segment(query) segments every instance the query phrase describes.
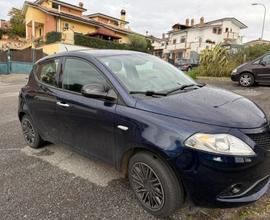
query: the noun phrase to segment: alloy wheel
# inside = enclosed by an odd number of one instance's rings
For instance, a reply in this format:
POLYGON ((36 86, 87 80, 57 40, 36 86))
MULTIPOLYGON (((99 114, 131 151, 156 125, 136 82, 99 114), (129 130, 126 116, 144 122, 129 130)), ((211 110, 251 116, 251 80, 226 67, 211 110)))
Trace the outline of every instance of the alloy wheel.
POLYGON ((157 211, 161 209, 163 207, 164 203, 164 192, 161 181, 160 180, 154 170, 146 164, 141 162, 138 162, 133 165, 131 172, 131 184, 137 197, 144 206, 149 209, 153 211, 157 211))
POLYGON ((27 144, 32 145, 34 143, 35 139, 35 132, 33 127, 31 123, 28 119, 24 119, 22 123, 22 127, 24 138, 27 143, 27 144))
POLYGON ((251 85, 252 79, 250 75, 246 74, 245 74, 241 76, 240 80, 240 84, 244 86, 246 86, 246 87, 251 85))

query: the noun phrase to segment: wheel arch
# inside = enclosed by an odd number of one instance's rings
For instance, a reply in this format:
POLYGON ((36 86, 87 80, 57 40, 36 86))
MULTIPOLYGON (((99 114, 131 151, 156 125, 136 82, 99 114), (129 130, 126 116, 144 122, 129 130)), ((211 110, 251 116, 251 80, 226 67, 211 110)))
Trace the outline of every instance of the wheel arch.
MULTIPOLYGON (((244 70, 240 72, 239 76, 241 76, 242 74, 247 73, 251 74, 254 78, 255 81, 255 78, 256 80, 255 75, 252 71, 248 70, 244 70)), ((239 77, 239 78, 240 78, 241 77, 239 77)))
POLYGON ((184 194, 184 199, 190 198, 188 192, 186 188, 187 187, 183 181, 179 172, 177 172, 177 170, 175 166, 170 162, 169 157, 169 156, 164 153, 164 152, 147 148, 143 147, 134 147, 124 152, 121 159, 119 168, 120 172, 125 176, 123 177, 128 177, 128 171, 129 161, 131 157, 140 152, 144 152, 152 154, 155 159, 157 159, 161 160, 164 164, 168 166, 168 167, 173 173, 177 179, 179 184, 182 185, 183 190, 184 194))
POLYGON ((152 154, 155 159, 159 159, 167 165, 172 171, 176 176, 177 178, 182 184, 184 186, 180 175, 176 168, 172 163, 170 160, 168 155, 161 151, 153 149, 151 149, 143 147, 133 147, 135 148, 131 148, 123 153, 118 165, 118 169, 126 178, 128 175, 128 167, 130 158, 134 155, 139 152, 144 152, 152 154))

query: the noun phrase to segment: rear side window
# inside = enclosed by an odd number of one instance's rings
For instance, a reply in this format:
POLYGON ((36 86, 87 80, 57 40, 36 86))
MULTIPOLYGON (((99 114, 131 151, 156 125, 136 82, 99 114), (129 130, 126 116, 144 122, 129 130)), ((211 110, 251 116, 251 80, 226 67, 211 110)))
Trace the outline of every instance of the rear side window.
POLYGON ((96 83, 102 84, 106 84, 106 81, 102 75, 97 69, 97 68, 90 63, 81 59, 77 58, 66 58, 64 69, 63 82, 62 81, 63 87, 64 89, 76 92, 81 93, 81 90, 84 85, 96 83))
POLYGON ((49 85, 56 86, 57 84, 56 78, 58 66, 59 64, 59 59, 54 59, 56 60, 50 60, 38 65, 36 70, 36 74, 38 78, 40 81, 49 85))

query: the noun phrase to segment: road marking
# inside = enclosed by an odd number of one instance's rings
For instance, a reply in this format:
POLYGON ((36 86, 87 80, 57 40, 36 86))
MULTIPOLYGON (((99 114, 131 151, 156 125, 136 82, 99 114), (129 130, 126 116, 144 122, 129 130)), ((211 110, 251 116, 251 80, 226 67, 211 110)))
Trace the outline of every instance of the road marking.
POLYGON ((100 161, 84 157, 74 152, 69 148, 65 146, 59 145, 49 145, 44 148, 38 149, 33 149, 28 146, 22 149, 22 152, 29 156, 35 157, 47 162, 54 166, 56 166, 61 169, 73 174, 76 176, 86 179, 91 182, 99 186, 105 187, 113 180, 124 178, 121 174, 112 167, 100 161))

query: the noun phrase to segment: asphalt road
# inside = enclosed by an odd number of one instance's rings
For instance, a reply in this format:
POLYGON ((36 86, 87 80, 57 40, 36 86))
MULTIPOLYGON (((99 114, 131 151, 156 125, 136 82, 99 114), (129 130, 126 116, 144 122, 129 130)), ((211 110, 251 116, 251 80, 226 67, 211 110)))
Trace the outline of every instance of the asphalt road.
MULTIPOLYGON (((25 84, 26 80, 24 75, 7 76, 0 76, 0 219, 117 219, 155 219, 140 207, 129 187, 128 181, 112 168, 101 162, 84 157, 74 152, 68 146, 50 145, 38 150, 33 150, 27 147, 23 139, 20 124, 17 118, 17 99, 19 89, 25 84)), ((245 219, 270 218, 270 197, 266 196, 255 204, 236 209, 203 209, 198 207, 188 206, 173 215, 168 219, 245 219)), ((231 90, 252 99, 266 111, 269 118, 270 116, 270 87, 260 87, 249 89, 243 89, 228 81, 206 81, 211 84, 231 90)))

